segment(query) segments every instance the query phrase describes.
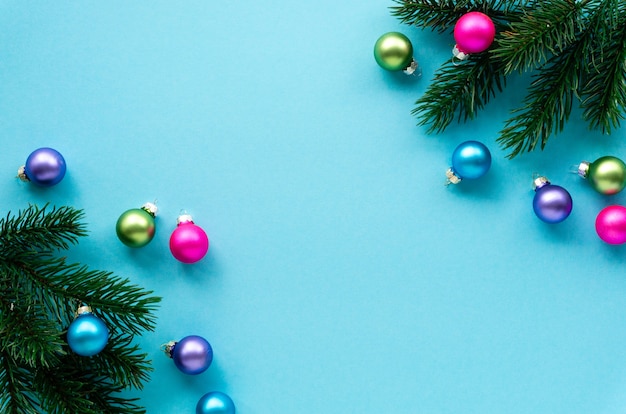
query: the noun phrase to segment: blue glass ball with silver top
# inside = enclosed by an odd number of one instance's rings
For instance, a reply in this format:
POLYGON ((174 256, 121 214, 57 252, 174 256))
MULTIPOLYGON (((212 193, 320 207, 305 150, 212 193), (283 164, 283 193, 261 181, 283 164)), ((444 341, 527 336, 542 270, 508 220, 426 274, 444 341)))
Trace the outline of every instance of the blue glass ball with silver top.
POLYGON ((210 392, 201 397, 196 406, 196 414, 235 414, 236 412, 235 406, 231 398, 227 395, 218 391, 210 392))
POLYGON ((105 323, 91 312, 90 307, 84 306, 79 309, 77 317, 72 322, 68 328, 67 335, 67 341, 70 348, 74 353, 83 356, 92 356, 101 352, 107 346, 109 335, 109 331, 105 323))
POLYGON ((452 165, 446 174, 450 183, 457 183, 464 179, 476 179, 482 177, 489 171, 492 160, 490 151, 485 145, 477 141, 465 141, 457 146, 452 155, 452 165))

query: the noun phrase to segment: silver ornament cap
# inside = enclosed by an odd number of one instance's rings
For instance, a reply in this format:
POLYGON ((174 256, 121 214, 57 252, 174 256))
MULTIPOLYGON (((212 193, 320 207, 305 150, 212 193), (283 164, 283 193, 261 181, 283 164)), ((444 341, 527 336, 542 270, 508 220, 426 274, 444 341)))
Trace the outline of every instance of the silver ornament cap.
POLYGON ((533 190, 537 191, 536 190, 543 187, 544 186, 550 184, 550 181, 544 176, 539 176, 533 180, 533 190))

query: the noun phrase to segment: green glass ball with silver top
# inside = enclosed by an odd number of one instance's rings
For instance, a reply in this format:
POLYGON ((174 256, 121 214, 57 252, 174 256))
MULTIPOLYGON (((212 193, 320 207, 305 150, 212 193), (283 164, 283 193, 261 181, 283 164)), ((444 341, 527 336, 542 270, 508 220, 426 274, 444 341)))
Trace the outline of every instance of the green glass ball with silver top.
POLYGON ((612 156, 604 156, 599 158, 595 161, 590 163, 586 161, 581 162, 578 167, 578 175, 588 180, 593 188, 598 192, 605 195, 613 195, 618 193, 623 190, 626 185, 626 164, 619 158, 612 156))
POLYGON ((379 66, 389 71, 402 71, 408 75, 415 74, 419 66, 413 57, 413 47, 411 42, 404 34, 397 32, 388 32, 379 37, 374 46, 374 57, 379 66))
POLYGON ((116 225, 116 232, 118 237, 122 243, 129 247, 138 248, 147 245, 154 237, 156 228, 155 223, 155 219, 157 211, 156 205, 152 203, 146 203, 140 208, 136 208, 125 211, 118 219, 116 225))

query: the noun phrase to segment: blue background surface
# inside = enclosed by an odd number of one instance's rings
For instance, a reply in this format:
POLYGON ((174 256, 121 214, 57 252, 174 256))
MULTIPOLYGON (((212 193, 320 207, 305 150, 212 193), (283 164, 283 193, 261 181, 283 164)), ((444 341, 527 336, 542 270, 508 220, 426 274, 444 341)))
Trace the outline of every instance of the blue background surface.
POLYGON ((570 166, 608 154, 626 157, 624 129, 609 137, 589 130, 576 111, 564 132, 551 139, 546 149, 508 161, 494 142, 510 110, 520 105, 529 77, 512 76, 507 87, 472 124, 454 125, 440 136, 427 136, 409 113, 441 63, 449 59, 453 38, 399 24, 389 13, 390 1, 238 2, 184 1, 32 2, 0 1, 0 166, 1 216, 36 202, 84 208, 91 235, 70 251, 71 258, 97 269, 111 270, 163 296, 157 329, 139 339, 156 368, 140 397, 150 413, 191 413, 202 394, 216 389, 232 396, 239 414, 276 413, 626 413, 626 280, 624 273, 625 246, 607 246, 595 234, 594 217, 607 204, 626 204, 626 194, 603 198, 572 172, 570 166), (400 30, 412 39, 424 76, 420 79, 382 71, 373 60, 372 45, 383 32, 400 30), (495 161, 484 179, 445 188, 444 174, 455 146, 466 139, 478 139, 490 147, 495 161), (161 344, 192 334, 204 335, 214 347, 215 361, 208 371, 196 377, 184 376, 160 351, 161 344), (204 261, 190 266, 175 262, 168 249, 168 239, 183 208, 207 231, 212 245, 204 261), (67 159, 68 174, 58 186, 42 190, 13 178, 31 151, 42 146, 56 147, 67 159), (130 250, 116 239, 115 222, 122 212, 156 199, 160 210, 156 239, 144 249, 130 250), (533 215, 531 181, 536 171, 572 192, 574 212, 563 224, 547 225, 533 215))

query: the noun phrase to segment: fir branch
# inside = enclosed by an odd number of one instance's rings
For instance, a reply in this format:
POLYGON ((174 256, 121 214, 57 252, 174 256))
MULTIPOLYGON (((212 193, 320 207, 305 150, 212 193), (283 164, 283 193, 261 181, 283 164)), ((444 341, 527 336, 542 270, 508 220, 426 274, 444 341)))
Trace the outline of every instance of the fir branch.
POLYGON ((562 131, 571 113, 573 103, 578 97, 578 85, 585 83, 585 74, 589 72, 589 61, 588 51, 593 48, 598 39, 598 26, 607 24, 613 13, 608 8, 596 8, 593 12, 587 15, 586 29, 579 34, 577 40, 560 53, 553 55, 534 77, 527 96, 524 100, 524 107, 512 111, 516 115, 505 122, 505 126, 501 131, 498 140, 505 149, 511 150, 507 158, 512 158, 525 151, 532 151, 539 145, 542 150, 552 135, 562 131))
MULTIPOLYGON (((42 290, 43 294, 40 300, 48 301, 55 297, 65 297, 71 300, 63 308, 63 315, 68 315, 67 309, 75 311, 78 306, 84 303, 94 308, 94 313, 127 332, 137 334, 144 330, 154 330, 156 319, 153 313, 161 299, 152 295, 154 291, 147 291, 131 283, 129 279, 122 278, 106 271, 91 270, 86 266, 75 263, 68 264, 64 257, 52 257, 48 254, 40 253, 38 261, 30 266, 23 265, 24 275, 42 290)), ((52 301, 47 305, 51 310, 60 308, 59 302, 52 301)))
POLYGON ((83 362, 87 364, 83 369, 98 373, 108 378, 115 383, 125 388, 130 387, 137 389, 143 389, 143 383, 149 380, 149 374, 153 369, 147 359, 147 354, 141 353, 138 345, 132 343, 133 336, 125 334, 114 335, 110 338, 106 348, 97 356, 89 360, 79 359, 78 362, 83 362))
POLYGON ((28 370, 19 366, 11 357, 5 353, 0 351, 0 412, 10 414, 39 414, 39 404, 33 396, 31 390, 32 388, 30 382, 31 377, 28 370))
POLYGON ((594 31, 597 35, 595 44, 591 56, 586 56, 590 61, 590 73, 585 84, 582 89, 582 94, 585 98, 582 103, 584 111, 583 116, 590 124, 591 129, 600 127, 603 132, 611 133, 612 128, 620 127, 620 120, 625 119, 624 112, 626 105, 626 4, 618 0, 614 0, 612 4, 608 4, 603 7, 605 18, 597 23, 594 31))
POLYGON ((50 369, 39 370, 35 375, 33 381, 42 392, 41 406, 49 413, 65 414, 70 413, 92 414, 109 413, 123 413, 130 414, 146 412, 134 402, 138 400, 122 398, 117 395, 127 387, 124 383, 118 383, 97 370, 98 368, 106 365, 109 371, 109 364, 104 363, 97 365, 92 362, 98 359, 103 360, 103 356, 97 355, 90 360, 68 353, 64 358, 61 365, 50 369))
POLYGON ((435 73, 435 78, 412 112, 419 120, 418 125, 428 125, 427 133, 443 132, 456 116, 460 122, 473 119, 478 111, 502 88, 507 76, 514 72, 536 71, 522 107, 513 111, 513 117, 506 121, 497 142, 510 151, 509 158, 537 148, 543 149, 551 136, 562 130, 571 113, 574 102, 582 98, 583 117, 588 121, 591 128, 600 128, 608 134, 626 118, 626 2, 619 0, 532 0, 528 1, 480 0, 393 0, 398 5, 391 7, 392 14, 405 23, 442 32, 451 29, 461 15, 473 10, 481 11, 490 16, 496 25, 497 35, 491 50, 470 58, 469 62, 453 67, 447 62, 435 73))
POLYGON ((424 95, 416 101, 416 108, 411 112, 419 118, 418 124, 428 126, 427 133, 442 132, 456 117, 459 121, 473 119, 495 93, 495 89, 501 91, 506 81, 498 61, 493 60, 486 54, 473 55, 464 63, 456 65, 451 61, 438 70, 424 95))
POLYGON ((52 366, 59 363, 58 357, 66 345, 60 338, 57 323, 49 318, 45 309, 42 309, 36 302, 31 304, 24 310, 20 305, 8 308, 3 306, 0 315, 0 347, 14 360, 19 362, 21 366, 27 366, 31 368, 52 366))
POLYGON ((70 244, 76 244, 78 237, 86 236, 86 227, 79 222, 85 217, 83 211, 67 207, 53 208, 48 212, 48 203, 42 208, 32 205, 12 217, 10 211, 5 218, 0 220, 0 255, 4 257, 10 257, 24 251, 30 251, 60 249, 68 249, 70 244))
POLYGON ((571 46, 560 55, 552 56, 540 72, 534 75, 534 80, 529 88, 529 92, 524 101, 524 107, 512 111, 516 115, 506 121, 498 139, 503 148, 511 150, 507 158, 512 158, 524 151, 533 151, 539 143, 540 149, 544 148, 549 138, 553 133, 562 131, 571 112, 576 93, 576 87, 581 81, 584 54, 587 49, 587 41, 581 41, 571 46))
POLYGON ((555 0, 548 2, 538 1, 536 6, 525 10, 522 18, 515 22, 510 22, 510 29, 500 33, 498 44, 492 51, 492 56, 505 62, 504 67, 505 74, 509 74, 514 71, 522 71, 537 67, 543 63, 553 55, 557 55, 570 45, 576 38, 576 34, 582 25, 582 16, 586 11, 586 6, 591 2, 587 1, 580 2, 569 0, 555 0))
POLYGON ((117 395, 125 388, 96 373, 82 370, 71 361, 72 356, 68 356, 62 367, 50 370, 44 369, 37 372, 33 380, 42 391, 41 407, 49 414, 64 414, 68 413, 97 414, 105 413, 110 414, 117 413, 134 414, 145 413, 145 409, 138 406, 135 399, 122 398, 117 395))
POLYGON ((403 23, 422 28, 428 28, 441 33, 445 32, 451 29, 460 17, 470 11, 480 11, 489 15, 497 26, 505 22, 516 21, 522 5, 527 2, 520 0, 484 0, 480 1, 466 0, 393 0, 398 5, 390 7, 392 15, 398 18, 403 23))

